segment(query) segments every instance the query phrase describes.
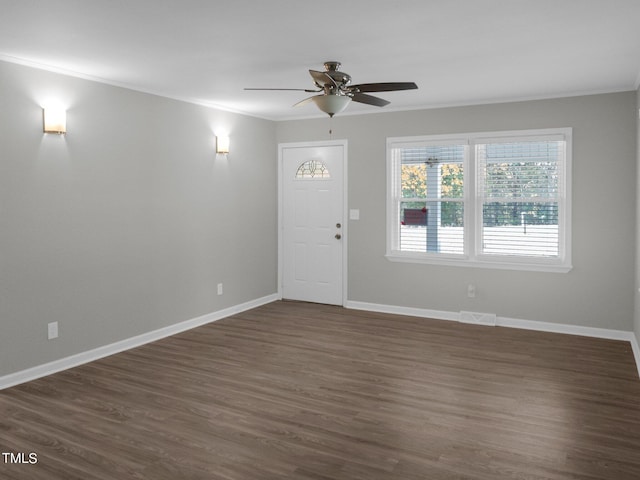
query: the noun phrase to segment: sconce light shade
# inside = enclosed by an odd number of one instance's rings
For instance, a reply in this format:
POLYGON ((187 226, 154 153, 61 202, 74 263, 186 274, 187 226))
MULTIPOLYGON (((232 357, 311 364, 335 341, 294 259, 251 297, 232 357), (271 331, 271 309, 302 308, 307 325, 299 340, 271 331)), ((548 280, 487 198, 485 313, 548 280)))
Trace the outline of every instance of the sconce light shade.
POLYGON ((224 136, 220 135, 216 137, 216 153, 221 154, 228 154, 229 152, 230 141, 228 136, 224 136))
POLYGON ((46 133, 53 133, 62 134, 66 133, 66 112, 63 108, 55 107, 47 107, 43 109, 44 131, 46 133))

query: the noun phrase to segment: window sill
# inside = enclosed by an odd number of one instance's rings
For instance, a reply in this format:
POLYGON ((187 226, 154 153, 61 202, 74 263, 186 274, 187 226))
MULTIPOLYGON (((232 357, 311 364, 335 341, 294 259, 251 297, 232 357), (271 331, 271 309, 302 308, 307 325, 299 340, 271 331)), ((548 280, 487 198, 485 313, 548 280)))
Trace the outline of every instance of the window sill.
POLYGON ((511 270, 562 273, 567 273, 572 269, 572 265, 557 262, 551 263, 542 261, 532 262, 525 262, 518 258, 510 258, 507 260, 496 260, 489 258, 475 259, 473 260, 465 256, 452 255, 395 252, 384 255, 388 260, 393 262, 426 264, 446 266, 511 270))

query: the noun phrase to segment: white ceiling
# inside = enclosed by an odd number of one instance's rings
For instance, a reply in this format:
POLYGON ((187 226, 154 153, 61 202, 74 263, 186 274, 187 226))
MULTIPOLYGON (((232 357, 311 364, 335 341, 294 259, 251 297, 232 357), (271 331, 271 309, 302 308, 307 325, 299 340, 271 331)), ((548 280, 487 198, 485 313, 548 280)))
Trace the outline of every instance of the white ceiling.
POLYGON ((293 109, 292 105, 312 94, 301 92, 244 91, 244 87, 314 88, 307 69, 322 70, 324 60, 338 60, 356 83, 415 81, 419 90, 375 94, 392 102, 383 108, 352 103, 344 114, 522 100, 637 89, 640 71, 640 0, 346 0, 340 2, 289 0, 0 0, 0 60, 12 61, 147 92, 275 120, 323 116, 312 103, 293 109))

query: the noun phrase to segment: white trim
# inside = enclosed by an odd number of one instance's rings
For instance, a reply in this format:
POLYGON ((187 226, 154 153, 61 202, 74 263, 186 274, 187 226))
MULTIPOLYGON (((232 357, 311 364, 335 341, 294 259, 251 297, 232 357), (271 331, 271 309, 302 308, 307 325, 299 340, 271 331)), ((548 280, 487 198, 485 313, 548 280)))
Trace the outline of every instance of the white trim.
POLYGON ((632 335, 631 344, 635 359, 639 375, 640 377, 640 346, 638 342, 638 337, 634 334, 632 332, 632 335))
MULTIPOLYGON (((631 345, 639 376, 640 376, 640 347, 634 332, 566 324, 562 324, 505 317, 496 317, 496 326, 554 333, 566 334, 613 340, 628 341, 631 345)), ((347 301, 344 308, 417 317, 460 322, 462 312, 454 312, 390 305, 353 301, 347 301)))
POLYGON ((401 306, 378 304, 354 301, 347 301, 344 307, 350 309, 377 312, 426 318, 459 322, 460 316, 459 312, 452 312, 435 310, 401 306))
MULTIPOLYGON (((388 106, 382 109, 374 109, 365 111, 359 110, 348 109, 340 113, 340 117, 351 116, 374 115, 397 112, 408 112, 424 110, 432 110, 465 107, 471 107, 498 106, 503 104, 527 102, 533 102, 566 98, 621 93, 625 93, 637 90, 640 85, 640 73, 634 87, 622 87, 611 89, 593 89, 578 91, 540 95, 518 96, 507 98, 499 98, 495 97, 458 102, 454 101, 438 103, 426 103, 409 106, 398 107, 388 106)), ((326 118, 326 114, 321 112, 299 116, 285 115, 267 118, 276 121, 287 121, 326 118)))
POLYGON ((562 324, 539 321, 518 319, 498 316, 496 326, 545 332, 575 335, 597 338, 615 340, 627 341, 631 342, 633 335, 631 331, 616 330, 566 324, 562 324))
POLYGON ((275 119, 257 115, 243 110, 205 101, 200 99, 173 95, 154 89, 143 88, 138 85, 131 84, 108 79, 60 67, 54 66, 4 54, 0 54, 0 61, 10 63, 74 78, 125 89, 141 93, 169 99, 222 111, 234 113, 272 121, 275 119))
MULTIPOLYGON (((300 115, 257 113, 204 101, 199 99, 170 95, 154 89, 145 89, 140 86, 108 79, 94 75, 88 74, 19 57, 4 54, 0 54, 0 61, 24 66, 36 69, 117 87, 215 109, 277 122, 326 118, 326 114, 319 111, 309 114, 300 115)), ((347 110, 340 113, 340 116, 354 116, 371 115, 398 112, 405 112, 463 107, 486 106, 514 103, 550 100, 561 98, 567 98, 629 92, 638 90, 640 86, 640 71, 632 87, 625 87, 598 89, 592 89, 539 95, 517 96, 506 98, 487 98, 476 100, 458 102, 454 101, 438 103, 429 103, 411 106, 395 107, 387 107, 383 109, 359 110, 347 110)))
POLYGON ((0 377, 0 390, 33 380, 87 363, 159 340, 233 315, 279 300, 277 293, 263 297, 172 325, 87 351, 0 377))
POLYGON ((450 266, 476 268, 486 268, 507 270, 528 271, 548 272, 555 273, 567 273, 573 269, 572 264, 564 265, 545 264, 543 260, 538 259, 538 263, 520 263, 506 259, 503 261, 491 261, 485 260, 491 256, 486 255, 476 257, 476 260, 470 260, 468 255, 460 255, 458 259, 452 255, 440 254, 401 252, 394 251, 385 255, 386 259, 392 262, 396 262, 450 266))
MULTIPOLYGON (((260 298, 153 331, 34 367, 0 377, 0 390, 43 377, 134 348, 234 315, 282 299, 278 293, 260 298)), ((631 345, 638 371, 640 376, 640 348, 637 338, 633 332, 536 321, 497 317, 496 326, 577 335, 616 340, 629 341, 631 345)), ((351 309, 450 321, 460 321, 460 312, 454 312, 353 301, 345 301, 345 308, 351 309)))
POLYGON ((343 252, 342 285, 343 287, 342 298, 343 307, 348 298, 348 267, 349 225, 350 223, 348 193, 348 139, 340 140, 340 142, 343 147, 343 217, 342 225, 343 243, 343 252))
MULTIPOLYGON (((528 271, 567 273, 572 269, 571 218, 572 189, 572 127, 554 127, 552 128, 458 133, 453 134, 392 137, 386 138, 386 204, 387 208, 386 223, 386 258, 391 261, 456 266, 528 271), (532 141, 557 141, 564 140, 564 152, 559 173, 561 188, 557 199, 534 199, 539 201, 557 200, 559 209, 558 228, 559 251, 557 257, 493 255, 482 253, 483 227, 482 223, 484 199, 481 187, 483 176, 479 173, 481 165, 476 148, 481 144, 532 141), (444 144, 455 145, 466 145, 464 160, 464 199, 456 200, 464 203, 464 253, 459 255, 428 252, 410 252, 400 251, 400 202, 420 200, 402 197, 400 175, 401 160, 397 151, 401 149, 444 144)), ((528 197, 516 201, 524 202, 533 200, 528 197)), ((443 198, 433 198, 438 201, 448 200, 443 198)), ((429 197, 419 201, 429 201, 429 197)))
POLYGON ((341 305, 344 306, 347 301, 348 295, 348 241, 349 237, 348 233, 349 227, 348 182, 348 139, 336 139, 335 140, 283 143, 278 144, 278 164, 277 168, 278 184, 278 261, 277 284, 277 294, 282 300, 284 259, 283 234, 284 229, 283 218, 284 207, 283 202, 283 150, 286 148, 300 148, 317 147, 340 146, 343 148, 343 193, 342 232, 343 242, 342 265, 342 300, 341 305))
POLYGON ((387 148, 414 148, 428 146, 436 146, 463 145, 467 146, 470 145, 469 134, 464 133, 458 134, 443 134, 425 135, 411 136, 387 137, 387 148))
POLYGON ((462 323, 489 326, 497 326, 497 318, 496 314, 490 313, 486 313, 465 311, 461 311, 459 315, 459 322, 462 323))

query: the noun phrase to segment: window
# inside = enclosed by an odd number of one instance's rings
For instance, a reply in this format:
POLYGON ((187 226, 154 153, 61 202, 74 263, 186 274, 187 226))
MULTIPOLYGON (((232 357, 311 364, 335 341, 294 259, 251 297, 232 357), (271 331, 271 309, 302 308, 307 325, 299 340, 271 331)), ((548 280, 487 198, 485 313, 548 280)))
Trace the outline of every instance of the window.
POLYGON ((471 266, 552 271, 567 271, 571 268, 570 253, 570 189, 571 129, 554 129, 445 136, 431 136, 388 139, 388 227, 387 256, 389 260, 471 266))
POLYGON ((330 178, 330 173, 326 165, 322 161, 316 160, 309 160, 300 165, 296 172, 296 179, 323 178, 330 178))

